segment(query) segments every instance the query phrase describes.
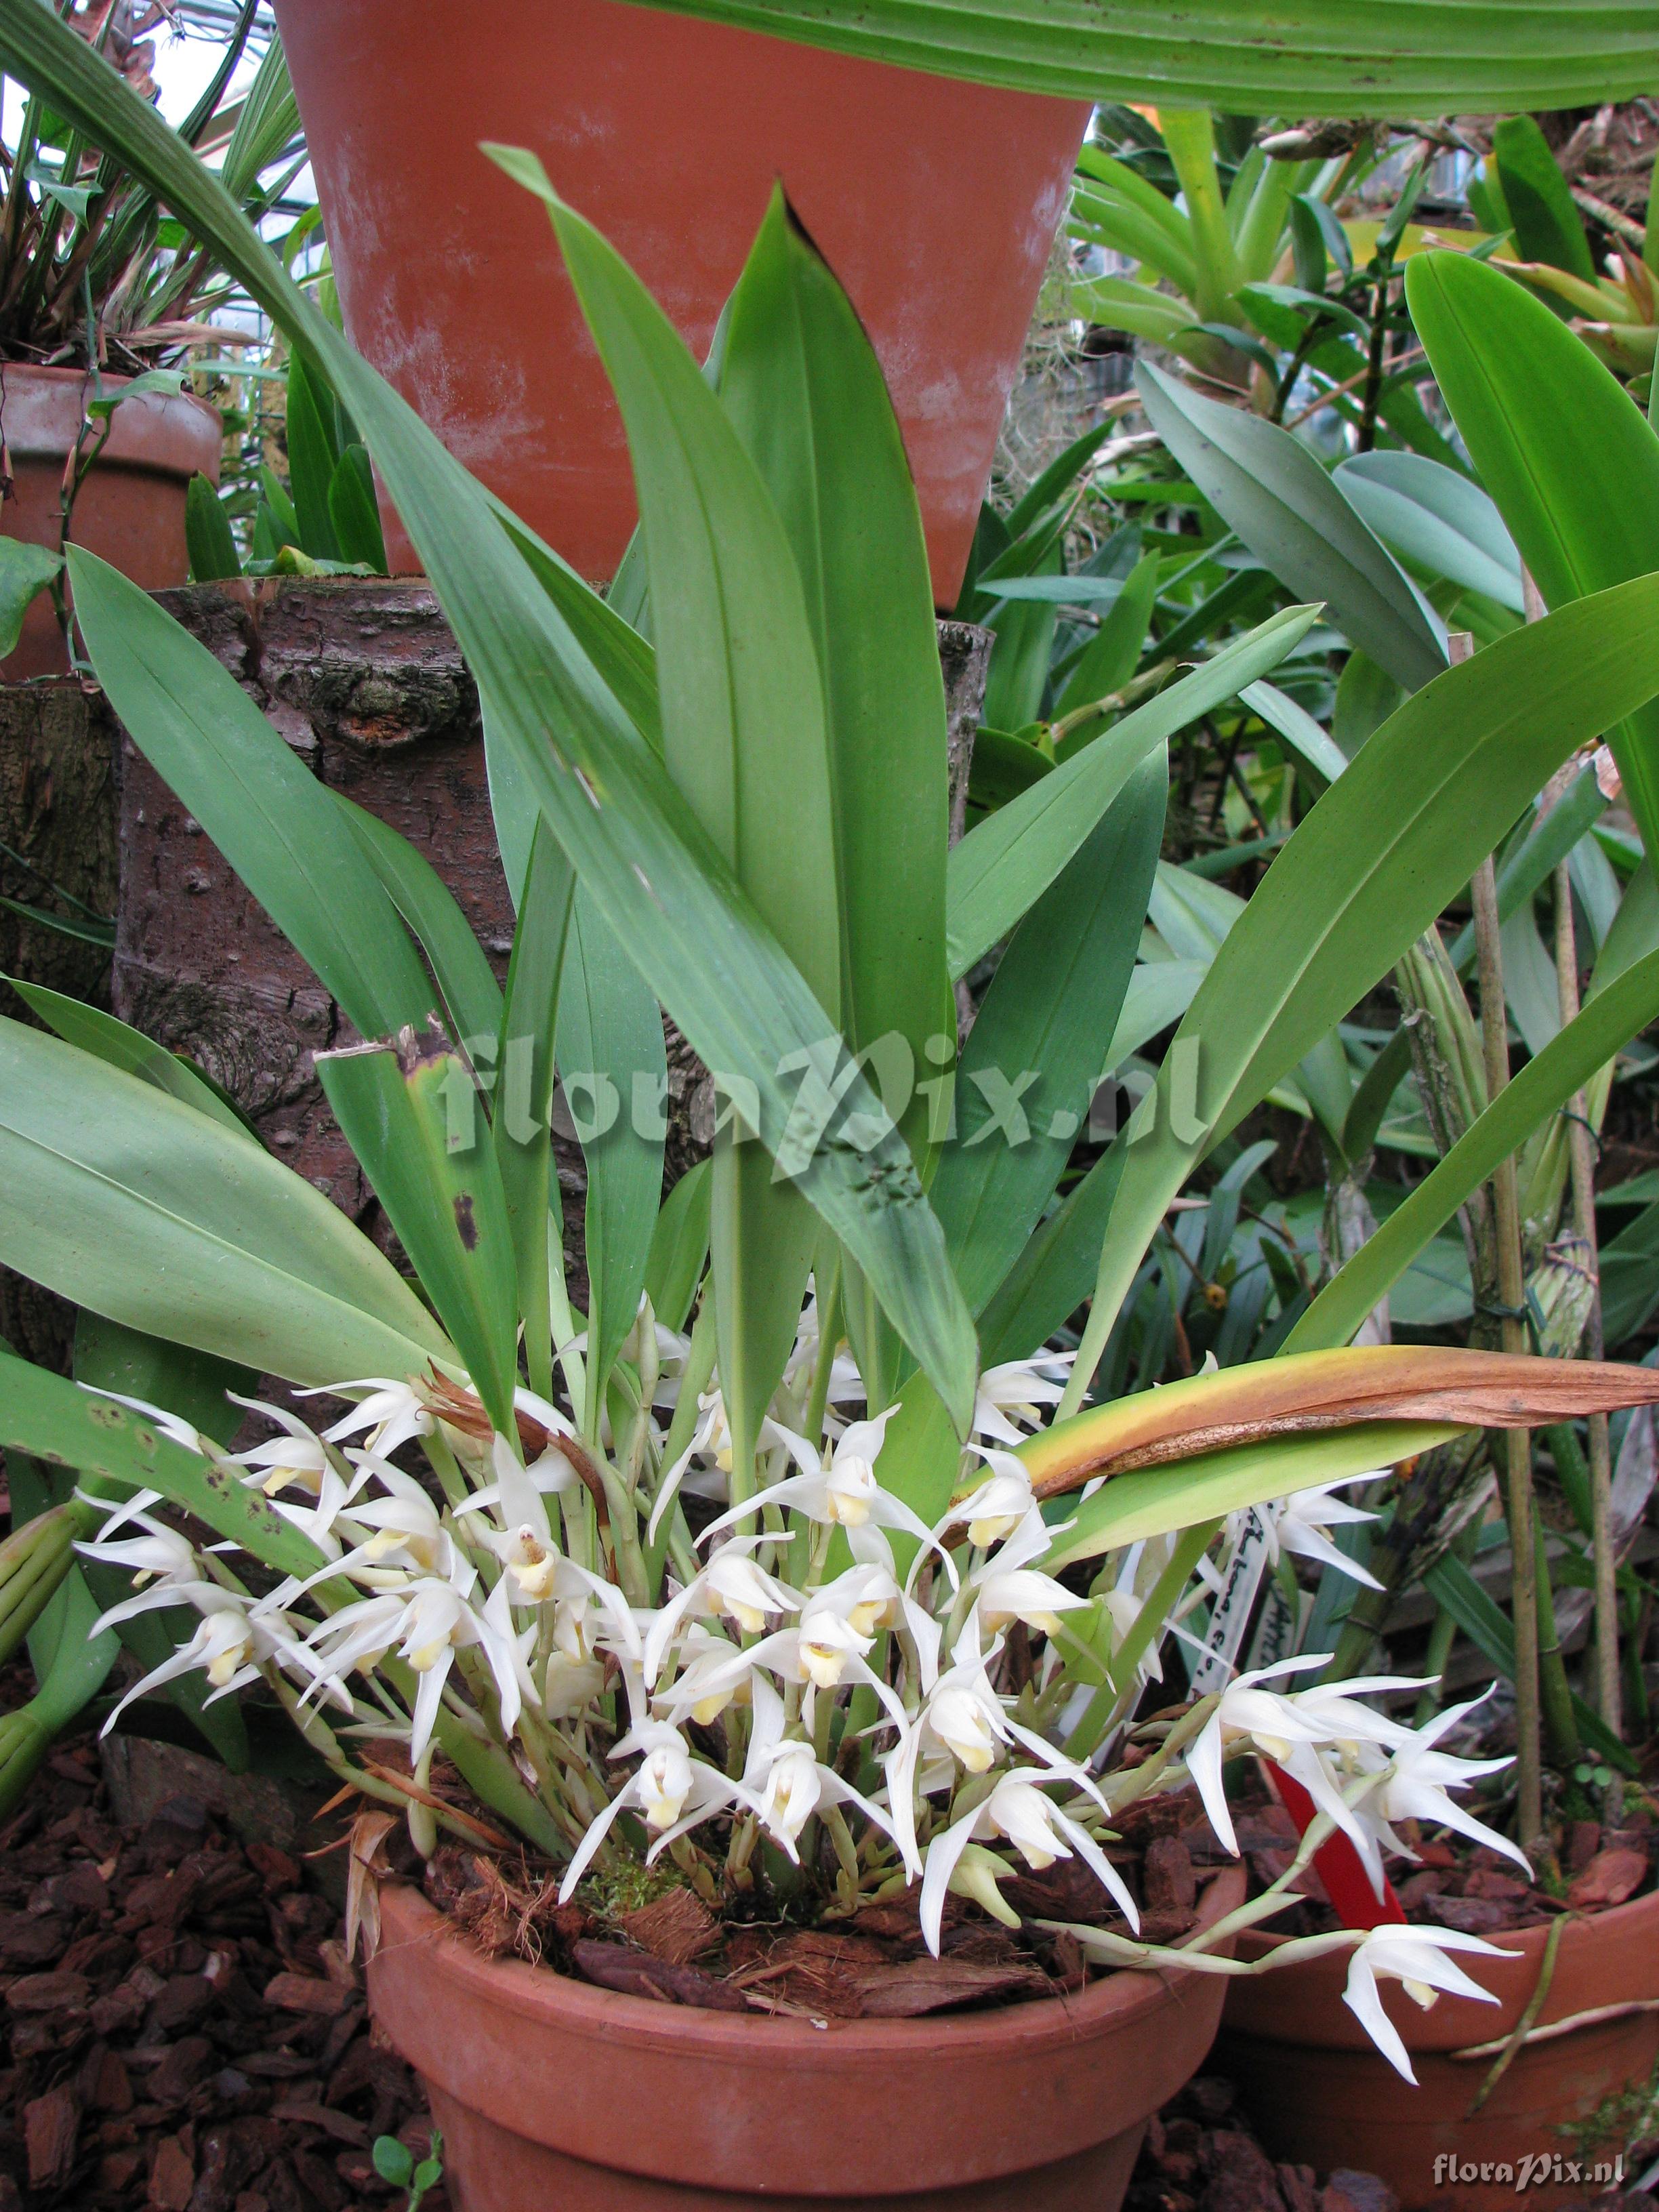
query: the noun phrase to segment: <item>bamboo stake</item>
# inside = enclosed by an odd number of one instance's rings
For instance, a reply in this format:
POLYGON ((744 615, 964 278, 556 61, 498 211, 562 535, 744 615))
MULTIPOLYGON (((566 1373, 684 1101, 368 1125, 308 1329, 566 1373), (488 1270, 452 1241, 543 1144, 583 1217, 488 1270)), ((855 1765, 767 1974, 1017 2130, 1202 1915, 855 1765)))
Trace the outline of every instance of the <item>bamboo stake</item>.
MULTIPOLYGON (((1530 1852, 1543 1843, 1536 1556, 1529 1433, 1520 1429, 1503 1431, 1498 1443, 1505 1469, 1505 1504, 1513 1565, 1512 1612, 1515 1644, 1517 1743, 1517 1824, 1522 1848, 1530 1852)), ((1494 1103, 1510 1075, 1494 863, 1490 854, 1476 871, 1471 885, 1478 957, 1483 1054, 1488 1101, 1494 1103)), ((1491 1179, 1496 1235, 1502 1346, 1508 1352, 1524 1353, 1527 1340, 1522 1319, 1524 1290, 1516 1168, 1512 1155, 1501 1163, 1491 1179)), ((1450 641, 1453 660, 1469 658, 1473 641, 1460 633, 1450 641)))
MULTIPOLYGON (((1618 1601, 1611 1521, 1611 1466, 1607 1416, 1591 1414, 1588 1426, 1594 1565, 1597 1701, 1602 1717, 1616 1735, 1621 1730, 1618 1601)), ((1583 1245, 1594 1288, 1583 1346, 1589 1357, 1600 1360, 1604 1352, 1594 1194, 1593 1139, 1588 1121, 1586 1094, 1581 1091, 1569 1102, 1569 1136, 1571 1204, 1575 1233, 1583 1245)), ((1554 871, 1557 971, 1559 1009, 1564 1027, 1576 1018, 1580 1008, 1579 978, 1569 866, 1565 859, 1554 871)), ((1623 1787, 1615 1777, 1608 1793, 1609 1816, 1616 1819, 1623 1787)))

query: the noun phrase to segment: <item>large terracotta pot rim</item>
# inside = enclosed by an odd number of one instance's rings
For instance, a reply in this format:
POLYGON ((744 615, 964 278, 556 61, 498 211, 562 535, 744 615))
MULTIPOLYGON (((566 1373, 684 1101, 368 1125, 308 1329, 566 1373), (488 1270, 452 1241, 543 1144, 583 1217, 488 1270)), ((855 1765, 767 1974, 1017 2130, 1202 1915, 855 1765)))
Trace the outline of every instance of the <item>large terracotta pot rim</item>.
MULTIPOLYGON (((413 1885, 396 1884, 398 1913, 413 1916, 412 1944, 446 1943, 458 1954, 468 1976, 487 1981, 500 2008, 529 2020, 557 2016, 563 2026, 580 2026, 606 2039, 730 2059, 770 2058, 807 2059, 815 2069, 840 2064, 867 2065, 872 2056, 915 2057, 925 2053, 942 2062, 1006 2047, 1070 2045, 1156 2010, 1170 1985, 1192 1978, 1181 1972, 1127 1970, 1112 1973, 1075 1995, 1064 1993, 970 2013, 931 2014, 911 2020, 830 2019, 821 2028, 805 2020, 752 2012, 741 2015, 669 2004, 615 1991, 514 1959, 493 1959, 479 1953, 413 1885)), ((1224 1868, 1200 1897, 1200 1926, 1208 1925, 1230 1906, 1224 1868)), ((400 1946, 395 1938, 384 1938, 378 1956, 400 1946)))
MULTIPOLYGON (((145 392, 117 409, 96 465, 133 465, 187 477, 199 471, 217 481, 224 435, 219 413, 210 404, 191 392, 145 392)), ((84 369, 15 362, 0 362, 4 396, 0 418, 9 451, 14 458, 62 458, 72 445, 82 417, 84 394, 90 397, 90 379, 84 369)), ((133 380, 106 373, 100 380, 106 389, 120 389, 133 380)))
MULTIPOLYGON (((1589 1916, 1566 1916, 1552 1982, 1536 2025, 1546 2027, 1595 2006, 1642 2002, 1659 1996, 1659 1889, 1589 1916), (1587 2001, 1583 1975, 1592 1973, 1594 1995, 1587 2001)), ((1444 1995, 1425 2013, 1405 1997, 1398 1982, 1381 1984, 1386 2008, 1410 2051, 1426 2054, 1484 2044, 1511 2031, 1534 1995, 1552 1922, 1540 1921, 1521 1929, 1494 1931, 1489 1939, 1509 1956, 1457 1954, 1459 1962, 1496 1997, 1496 2003, 1444 1995)), ((1229 1984, 1229 2027, 1253 2036, 1356 2050, 1370 2048, 1369 2039, 1340 1997, 1352 1954, 1344 1950, 1300 1961, 1254 1982, 1240 1978, 1229 1984)), ((1237 1956, 1249 1961, 1267 1956, 1289 1938, 1249 1929, 1238 1940, 1237 1956)), ((1423 1934, 1432 1938, 1433 1924, 1424 1924, 1423 1934)))

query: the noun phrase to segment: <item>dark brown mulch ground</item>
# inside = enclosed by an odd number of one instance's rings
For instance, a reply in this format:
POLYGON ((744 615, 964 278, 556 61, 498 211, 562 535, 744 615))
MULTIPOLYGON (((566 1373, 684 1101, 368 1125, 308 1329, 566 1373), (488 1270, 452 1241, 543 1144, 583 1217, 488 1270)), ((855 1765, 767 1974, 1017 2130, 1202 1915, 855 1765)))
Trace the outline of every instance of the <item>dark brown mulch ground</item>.
POLYGON ((1399 2212, 1398 2199, 1386 2184, 1371 2173, 1344 2169, 1321 2179, 1310 2167, 1274 2162, 1256 2139, 1231 2081, 1218 2075, 1200 2075, 1153 2119, 1126 2197, 1125 2212, 1399 2212))
MULTIPOLYGON (((94 1743, 84 1735, 61 1741, 0 1841, 0 2002, 9 2037, 9 2062, 0 2072, 0 2212, 143 2206, 159 2212, 380 2212, 396 2197, 374 2175, 370 2147, 380 2134, 398 2135, 419 2155, 428 2148, 430 2125, 414 2077, 369 2026, 357 1970, 345 1961, 336 1907, 303 1882, 301 1865, 273 1845, 242 1843, 185 1796, 169 1798, 142 1829, 113 1822, 94 1743)), ((447 2212, 441 2190, 425 2199, 432 2212, 447 2212)))

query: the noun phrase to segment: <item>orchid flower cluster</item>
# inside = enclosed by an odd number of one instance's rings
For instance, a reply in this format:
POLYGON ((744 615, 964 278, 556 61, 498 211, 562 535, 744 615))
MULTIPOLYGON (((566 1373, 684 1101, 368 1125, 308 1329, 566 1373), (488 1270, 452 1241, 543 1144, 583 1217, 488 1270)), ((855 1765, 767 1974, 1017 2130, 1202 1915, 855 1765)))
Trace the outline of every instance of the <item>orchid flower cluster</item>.
MULTIPOLYGON (((931 1526, 881 1476, 896 1407, 868 1415, 854 1363, 821 1343, 811 1303, 760 1439, 757 1482, 738 1495, 718 1373, 643 1305, 624 1357, 638 1392, 589 1426, 520 1388, 514 1440, 494 1434, 477 1396, 450 1378, 341 1382, 347 1413, 318 1431, 283 1407, 259 1406, 276 1433, 232 1457, 174 1417, 143 1406, 173 1438, 258 1490, 317 1550, 318 1568, 258 1592, 240 1583, 224 1546, 200 1550, 158 1514, 153 1490, 111 1504, 88 1555, 131 1571, 134 1592, 104 1619, 187 1606, 199 1619, 191 1638, 127 1692, 124 1705, 181 1674, 202 1671, 216 1698, 263 1680, 343 1778, 407 1809, 417 1843, 447 1826, 477 1840, 478 1825, 432 1789, 434 1749, 442 1748, 485 1802, 520 1826, 527 1792, 544 1847, 564 1859, 561 1899, 612 1859, 667 1855, 709 1901, 769 1879, 763 1843, 840 1911, 916 1884, 924 1937, 937 1954, 951 1893, 1018 1927, 1001 1882, 1075 1857, 1131 1936, 1078 1929, 1091 1955, 1146 1964, 1192 1957, 1139 1944, 1136 1904, 1109 1852, 1115 1815, 1147 1792, 1195 1784, 1218 1839, 1236 1851, 1223 1765, 1237 1753, 1262 1753, 1302 1784, 1318 1808, 1314 1834, 1346 1833, 1381 1890, 1382 1851, 1410 1854, 1397 1824, 1423 1819, 1511 1850, 1447 1794, 1492 1768, 1434 1747, 1465 1708, 1413 1732, 1358 1699, 1413 1686, 1387 1680, 1284 1691, 1267 1682, 1324 1663, 1312 1656, 1244 1674, 1117 1761, 1166 1631, 1207 1593, 1203 1574, 1169 1607, 1170 1535, 1109 1556, 1085 1589, 1044 1569, 1062 1522, 1038 1503, 1019 1449, 1060 1396, 1070 1355, 1045 1352, 982 1376, 953 1502, 931 1526), (398 1462, 420 1446, 429 1478, 398 1462)), ((1397 1929, 1373 1931, 1356 1949, 1347 1999, 1395 2065, 1409 2067, 1376 1995, 1376 1975, 1395 1975, 1424 1999, 1442 1988, 1480 1994, 1443 1952, 1493 1948, 1474 1938, 1397 1929)), ((1322 1531, 1356 1513, 1325 1489, 1263 1510, 1269 1545, 1349 1565, 1322 1531)), ((580 1339, 564 1355, 580 1401, 580 1339)), ((1229 1922, 1197 1940, 1212 1952, 1229 1922)))

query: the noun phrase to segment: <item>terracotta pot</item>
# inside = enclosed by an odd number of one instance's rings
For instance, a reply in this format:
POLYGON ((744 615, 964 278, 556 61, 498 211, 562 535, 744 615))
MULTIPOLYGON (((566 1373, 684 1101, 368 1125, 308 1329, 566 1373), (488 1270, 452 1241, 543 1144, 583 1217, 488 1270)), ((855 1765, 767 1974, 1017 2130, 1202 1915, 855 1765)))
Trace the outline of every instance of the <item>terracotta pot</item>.
MULTIPOLYGON (((191 395, 145 392, 117 409, 110 437, 76 498, 71 527, 75 540, 149 591, 182 585, 189 574, 185 534, 185 495, 190 477, 198 471, 218 483, 223 434, 217 410, 191 395)), ((0 507, 0 533, 57 549, 61 543, 60 494, 65 464, 81 422, 89 383, 82 370, 5 363, 0 377, 0 433, 10 458, 14 493, 0 507)), ((29 608, 16 650, 0 664, 0 679, 11 682, 68 672, 51 599, 42 595, 29 608)), ((106 387, 114 388, 127 380, 106 377, 106 387)))
MULTIPOLYGON (((1273 2156, 1328 2169, 1342 2166, 1376 2172, 1391 2185, 1406 2212, 1511 2212, 1519 2201, 1534 2211, 1589 2196, 1612 2179, 1592 2179, 1589 2166, 1616 2153, 1619 2142, 1582 2148, 1560 2130, 1579 2126, 1609 2097, 1647 2080, 1659 2056, 1659 2011, 1636 2009, 1659 1998, 1659 1893, 1565 1927, 1539 2027, 1595 2011, 1614 2014, 1524 2046, 1478 2114, 1469 2109, 1493 2059, 1453 2055, 1500 2040, 1514 2029, 1536 1986, 1548 1930, 1541 1925, 1492 1938, 1519 1957, 1462 1960, 1498 2004, 1443 1996, 1425 2013, 1393 1981, 1381 1984, 1387 2009, 1407 2046, 1420 2087, 1413 2090, 1374 2049, 1341 1998, 1347 1971, 1346 1953, 1229 1984, 1217 2066, 1237 2081, 1273 2156), (1541 2160, 1519 2197, 1522 2160, 1541 2160), (1508 2179, 1478 2177, 1481 2166, 1509 2167, 1508 2179), (1585 2169, 1575 2179, 1569 2163, 1587 2156, 1585 2169)), ((1261 1955, 1271 1941, 1249 1935, 1239 1943, 1240 1956, 1261 1955)))
MULTIPOLYGON (((544 210, 477 151, 486 138, 533 149, 559 191, 616 245, 701 356, 746 256, 777 177, 857 307, 883 359, 921 490, 939 605, 955 603, 1003 411, 1089 113, 1088 106, 948 81, 609 0, 500 0, 460 32, 443 0, 276 0, 350 336, 473 471, 590 578, 611 574, 635 519, 631 471, 611 392, 566 279, 544 210)), ((399 532, 392 566, 413 564, 399 532)))
MULTIPOLYGON (((927 2020, 828 2022, 684 2009, 614 1993, 514 1961, 490 1962, 457 1940, 418 1891, 399 1887, 382 1892, 382 1943, 368 1971, 369 1997, 380 2026, 422 2078, 444 2139, 451 2189, 464 2212, 740 2212, 739 2208, 904 2207, 914 2212, 1117 2212, 1148 2117, 1193 2074, 1212 2038, 1224 1985, 1219 1977, 1114 1975, 1075 1997, 927 2020)), ((1228 1869, 1205 1894, 1206 1919, 1232 1908, 1243 1895, 1242 1876, 1228 1869)))

